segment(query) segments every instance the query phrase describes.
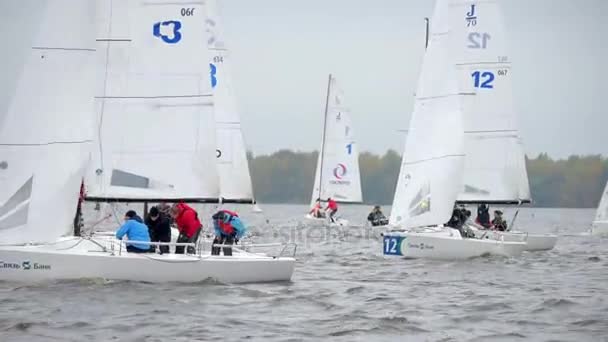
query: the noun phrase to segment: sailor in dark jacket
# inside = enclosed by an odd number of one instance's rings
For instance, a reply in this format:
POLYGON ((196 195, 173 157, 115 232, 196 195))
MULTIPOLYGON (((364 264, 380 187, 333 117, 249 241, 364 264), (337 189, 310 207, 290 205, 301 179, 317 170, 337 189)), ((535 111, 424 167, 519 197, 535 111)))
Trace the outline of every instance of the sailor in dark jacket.
MULTIPOLYGON (((149 214, 146 218, 145 222, 148 227, 152 243, 153 242, 171 242, 171 232, 170 221, 168 217, 164 214, 155 206, 150 209, 149 214)), ((164 245, 159 248, 161 254, 165 253, 169 253, 169 245, 164 245)))
POLYGON ((373 209, 368 215, 367 219, 371 224, 373 226, 379 226, 386 225, 388 224, 388 220, 385 216, 381 210, 380 206, 376 205, 373 209))
POLYGON ((495 216, 493 220, 492 219, 492 224, 496 230, 502 231, 506 231, 508 226, 506 221, 502 218, 503 212, 499 210, 495 210, 494 212, 495 216))

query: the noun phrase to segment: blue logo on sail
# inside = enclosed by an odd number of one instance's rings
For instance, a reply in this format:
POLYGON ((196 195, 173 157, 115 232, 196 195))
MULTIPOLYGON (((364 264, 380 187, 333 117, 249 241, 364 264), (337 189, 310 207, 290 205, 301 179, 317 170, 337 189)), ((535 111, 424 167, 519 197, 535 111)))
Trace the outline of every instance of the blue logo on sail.
POLYGON ((212 88, 214 88, 216 87, 218 82, 217 79, 216 75, 217 73, 217 67, 212 63, 210 63, 210 80, 212 88))
POLYGON ((154 24, 153 29, 153 35, 163 40, 165 43, 172 44, 178 43, 181 40, 182 36, 179 30, 181 29, 182 25, 180 21, 166 21, 164 22, 159 22, 154 24), (170 34, 168 35, 161 32, 164 27, 170 27, 170 34))

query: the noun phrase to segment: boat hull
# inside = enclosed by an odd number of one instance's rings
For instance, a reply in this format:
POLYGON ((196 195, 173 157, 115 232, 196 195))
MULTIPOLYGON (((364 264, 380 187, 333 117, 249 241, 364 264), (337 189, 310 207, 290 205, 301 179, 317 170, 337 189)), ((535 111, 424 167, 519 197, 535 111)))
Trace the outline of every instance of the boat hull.
POLYGON ((123 248, 121 253, 108 251, 104 252, 100 247, 85 239, 72 239, 53 245, 0 247, 0 279, 9 281, 26 282, 37 282, 49 280, 90 278, 152 282, 198 282, 210 279, 225 283, 244 283, 289 281, 294 271, 295 259, 290 257, 272 257, 249 253, 241 253, 237 256, 186 255, 166 254, 148 254, 126 253, 123 248), (78 247, 66 248, 78 244, 78 247))
POLYGON ((422 258, 442 260, 452 260, 467 259, 487 255, 497 255, 511 257, 520 255, 524 251, 525 243, 521 242, 509 242, 487 239, 481 239, 471 238, 463 239, 458 231, 450 228, 443 228, 439 230, 431 229, 423 231, 397 232, 384 233, 383 255, 398 256, 409 258, 422 258))
POLYGON ((544 251, 553 249, 557 243, 558 235, 548 234, 530 234, 525 232, 517 231, 502 232, 500 231, 475 230, 476 237, 481 238, 495 240, 502 240, 510 242, 526 242, 526 251, 544 251))
POLYGON ((592 225, 591 230, 591 234, 595 236, 608 236, 608 221, 594 221, 592 225))

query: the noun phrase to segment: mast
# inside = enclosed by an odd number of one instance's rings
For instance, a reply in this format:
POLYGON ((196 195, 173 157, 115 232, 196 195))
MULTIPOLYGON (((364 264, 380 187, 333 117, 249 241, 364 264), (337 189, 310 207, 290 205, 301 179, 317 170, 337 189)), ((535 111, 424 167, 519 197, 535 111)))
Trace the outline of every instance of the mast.
POLYGON ((319 189, 318 198, 320 200, 323 181, 323 168, 325 148, 326 135, 327 123, 327 119, 329 103, 329 99, 331 87, 332 76, 333 75, 329 74, 328 81, 326 100, 324 116, 324 122, 323 127, 322 144, 320 154, 320 166, 319 185, 319 189))
POLYGON ((430 19, 427 17, 424 18, 425 22, 425 51, 428 47, 429 37, 429 29, 430 19))

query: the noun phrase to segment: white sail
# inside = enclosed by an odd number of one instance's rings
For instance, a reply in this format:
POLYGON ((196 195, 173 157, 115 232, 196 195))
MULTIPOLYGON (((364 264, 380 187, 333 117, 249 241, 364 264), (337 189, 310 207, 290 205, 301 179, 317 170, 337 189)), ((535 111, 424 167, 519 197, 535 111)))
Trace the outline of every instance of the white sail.
POLYGON ((230 65, 230 54, 225 42, 221 28, 219 12, 215 0, 205 0, 205 10, 207 17, 205 21, 208 35, 207 43, 211 56, 210 62, 212 91, 214 98, 214 111, 216 123, 218 172, 220 181, 220 195, 225 200, 253 201, 253 191, 244 141, 241 129, 241 123, 236 101, 235 91, 232 84, 230 65))
POLYGON ((608 222, 608 182, 605 187, 597 209, 596 214, 594 221, 595 222, 608 222))
POLYGON ((319 154, 311 202, 315 202, 318 198, 325 200, 330 197, 338 202, 349 203, 362 202, 358 147, 354 137, 354 132, 351 121, 349 108, 345 105, 343 91, 338 87, 336 79, 330 75, 328 89, 327 106, 321 150, 319 154))
POLYGON ((95 47, 94 4, 92 0, 73 1, 65 0, 38 0, 34 1, 3 1, 0 6, 3 19, 0 25, 0 37, 3 43, 8 62, 1 65, 2 94, 0 98, 0 244, 53 241, 71 231, 79 194, 79 189, 90 154, 93 131, 93 111, 95 47))
POLYGON ((530 201, 530 194, 524 154, 513 105, 511 64, 506 41, 506 36, 500 8, 497 0, 450 0, 450 23, 454 36, 455 47, 453 51, 459 71, 461 92, 476 92, 476 96, 466 98, 464 104, 465 162, 464 187, 457 200, 465 202, 480 202, 513 203, 530 201))
POLYGON ((430 40, 424 58, 411 120, 391 213, 390 224, 408 227, 408 228, 443 224, 449 220, 458 193, 462 185, 461 181, 463 172, 464 156, 461 102, 461 97, 458 92, 457 74, 450 52, 451 33, 448 24, 448 0, 438 0, 431 23, 430 40))
POLYGON ((87 177, 87 194, 89 199, 142 200, 180 199, 194 201, 213 201, 220 197, 215 156, 215 127, 209 77, 209 56, 205 42, 208 38, 203 27, 205 16, 203 3, 182 0, 168 1, 152 0, 147 1, 133 0, 115 1, 99 0, 97 10, 98 83, 96 98, 98 136, 92 165, 87 177))

